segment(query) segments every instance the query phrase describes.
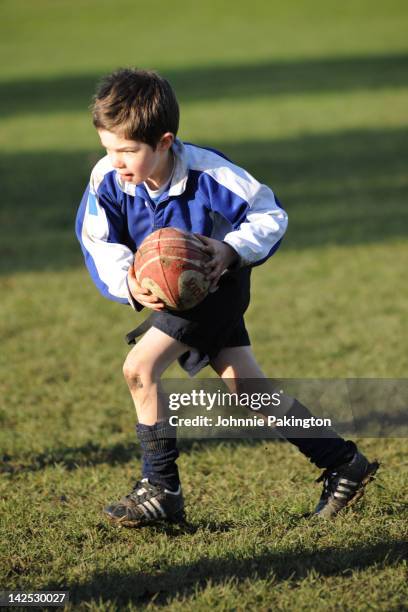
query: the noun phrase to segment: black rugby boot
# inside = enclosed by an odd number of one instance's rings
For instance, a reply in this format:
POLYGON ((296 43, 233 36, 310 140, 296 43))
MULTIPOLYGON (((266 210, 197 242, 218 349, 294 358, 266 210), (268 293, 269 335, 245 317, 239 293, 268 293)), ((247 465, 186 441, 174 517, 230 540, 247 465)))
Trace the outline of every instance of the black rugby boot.
POLYGON ((180 485, 176 491, 171 491, 160 485, 153 485, 146 478, 135 483, 131 492, 117 502, 111 504, 104 508, 104 512, 110 520, 121 526, 132 527, 139 527, 159 522, 181 522, 185 521, 184 502, 180 485))
POLYGON ((344 464, 332 469, 326 469, 316 482, 323 482, 323 492, 313 514, 323 518, 334 518, 340 511, 356 502, 363 496, 365 487, 373 478, 379 467, 377 460, 370 464, 367 459, 362 454, 357 451, 350 462, 344 464))

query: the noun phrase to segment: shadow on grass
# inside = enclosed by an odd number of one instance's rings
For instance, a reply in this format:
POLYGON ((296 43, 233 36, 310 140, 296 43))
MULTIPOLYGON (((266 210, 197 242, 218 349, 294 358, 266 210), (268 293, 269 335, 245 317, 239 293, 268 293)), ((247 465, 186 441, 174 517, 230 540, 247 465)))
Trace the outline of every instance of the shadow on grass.
POLYGON ((394 565, 406 558, 408 551, 408 543, 402 540, 380 542, 372 545, 338 548, 328 546, 315 552, 296 550, 288 552, 278 552, 266 551, 260 554, 243 559, 230 555, 223 558, 202 558, 195 562, 176 565, 162 569, 155 566, 144 572, 96 572, 88 582, 67 584, 48 584, 43 586, 41 590, 59 590, 62 586, 70 592, 71 602, 78 604, 94 600, 101 602, 113 602, 117 605, 154 603, 155 606, 168 606, 172 601, 193 596, 200 590, 204 589, 209 582, 213 585, 220 585, 231 580, 238 583, 247 580, 256 581, 262 579, 278 581, 290 580, 294 587, 297 581, 304 579, 312 571, 323 577, 340 575, 345 576, 351 575, 355 570, 362 570, 375 565, 385 567, 394 565))
MULTIPOLYGON (((208 143, 222 150, 235 162, 245 167, 261 181, 272 187, 290 216, 289 229, 282 248, 297 249, 333 244, 344 245, 374 243, 405 237, 408 224, 406 159, 408 155, 408 129, 394 130, 353 131, 300 137, 294 139, 262 142, 222 143, 208 143)), ((94 154, 49 152, 42 154, 0 155, 0 172, 2 176, 2 208, 0 214, 0 274, 33 270, 60 270, 64 268, 83 266, 82 254, 74 236, 74 220, 79 202, 88 180, 90 169, 97 159, 94 154), (15 167, 19 167, 17 182, 15 179, 15 167), (24 248, 20 247, 24 236, 24 248)))
POLYGON ((16 457, 7 454, 2 456, 0 464, 0 473, 4 473, 12 475, 28 472, 37 472, 57 464, 68 470, 74 470, 88 466, 94 466, 106 463, 112 465, 125 464, 134 459, 140 459, 140 447, 136 443, 128 444, 115 444, 108 447, 103 447, 96 443, 89 442, 81 446, 75 447, 68 447, 56 449, 50 449, 46 452, 35 454, 16 457))
MULTIPOLYGON (((405 87, 408 83, 408 54, 398 54, 361 57, 310 59, 298 61, 274 61, 257 64, 235 65, 223 65, 172 70, 168 70, 161 72, 173 85, 181 103, 243 97, 248 98, 262 95, 269 96, 285 94, 335 92, 405 87)), ((93 73, 76 76, 68 76, 7 82, 0 83, 0 116, 9 116, 26 113, 38 113, 80 111, 85 111, 89 105, 97 83, 103 74, 93 73)))
MULTIPOLYGON (((107 464, 112 466, 126 464, 135 460, 140 460, 141 454, 139 445, 135 443, 124 444, 120 443, 105 447, 93 442, 89 442, 83 446, 52 449, 42 453, 14 457, 8 454, 0 456, 0 474, 18 475, 28 472, 37 472, 57 464, 69 471, 78 469, 83 467, 107 464)), ((208 439, 200 441, 188 440, 179 440, 178 447, 181 453, 187 454, 209 446, 215 447, 221 445, 233 448, 239 445, 246 445, 250 447, 265 444, 267 440, 237 440, 208 439)), ((270 441, 279 443, 285 441, 279 438, 274 438, 270 441)))

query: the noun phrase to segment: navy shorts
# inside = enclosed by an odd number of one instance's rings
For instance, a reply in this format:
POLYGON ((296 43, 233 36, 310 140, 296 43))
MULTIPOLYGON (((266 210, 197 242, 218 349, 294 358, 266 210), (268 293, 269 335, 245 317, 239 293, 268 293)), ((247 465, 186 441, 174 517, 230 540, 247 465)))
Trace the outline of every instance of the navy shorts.
POLYGON ((250 341, 243 316, 249 304, 250 296, 250 279, 251 269, 247 267, 233 272, 228 272, 221 277, 218 290, 210 294, 198 305, 191 309, 177 313, 167 310, 160 312, 153 312, 148 319, 139 327, 144 329, 138 334, 136 329, 128 334, 127 339, 129 343, 151 326, 157 328, 176 340, 192 347, 178 359, 180 366, 192 377, 203 368, 225 347, 250 346, 250 341))

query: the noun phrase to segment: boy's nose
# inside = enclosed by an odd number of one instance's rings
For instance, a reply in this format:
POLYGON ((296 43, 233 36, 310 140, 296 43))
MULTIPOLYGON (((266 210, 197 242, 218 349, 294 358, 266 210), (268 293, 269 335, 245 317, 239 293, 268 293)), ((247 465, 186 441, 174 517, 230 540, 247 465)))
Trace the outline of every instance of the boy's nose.
POLYGON ((116 154, 114 154, 110 156, 110 160, 113 167, 116 168, 123 168, 125 165, 121 156, 116 154))

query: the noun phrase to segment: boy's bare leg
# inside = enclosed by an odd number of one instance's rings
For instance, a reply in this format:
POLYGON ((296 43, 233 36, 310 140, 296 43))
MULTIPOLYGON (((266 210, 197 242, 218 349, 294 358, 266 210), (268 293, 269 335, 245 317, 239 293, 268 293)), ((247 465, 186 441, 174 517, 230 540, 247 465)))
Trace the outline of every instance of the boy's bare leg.
POLYGON ((165 407, 160 405, 159 397, 160 385, 160 377, 169 366, 182 354, 189 350, 188 346, 172 338, 152 326, 129 353, 124 363, 123 370, 136 410, 139 423, 147 425, 152 425, 165 418, 165 407))
POLYGON ((131 492, 117 502, 110 504, 103 510, 111 520, 118 524, 128 526, 139 526, 149 524, 157 520, 184 520, 184 503, 176 461, 178 457, 177 443, 174 433, 166 418, 166 407, 159 404, 160 376, 172 362, 190 348, 157 329, 152 327, 129 353, 124 364, 123 370, 136 410, 139 422, 135 429, 142 450, 142 479, 136 482, 131 492))
POLYGON ((265 379, 266 376, 257 362, 250 346, 242 346, 240 347, 230 347, 222 349, 215 358, 211 360, 210 364, 219 376, 224 380, 232 392, 238 392, 237 386, 240 378, 243 385, 246 379, 265 379))
MULTIPOLYGON (((250 346, 242 346, 240 347, 229 347, 221 350, 215 358, 213 358, 210 364, 217 374, 221 377, 232 393, 246 393, 259 392, 272 393, 277 391, 271 385, 265 374, 259 365, 250 346), (257 379, 256 383, 252 382, 257 379)), ((286 396, 281 406, 281 411, 286 412, 291 406, 293 402, 293 398, 286 396)), ((271 412, 265 407, 259 410, 260 415, 268 416, 271 412)))

